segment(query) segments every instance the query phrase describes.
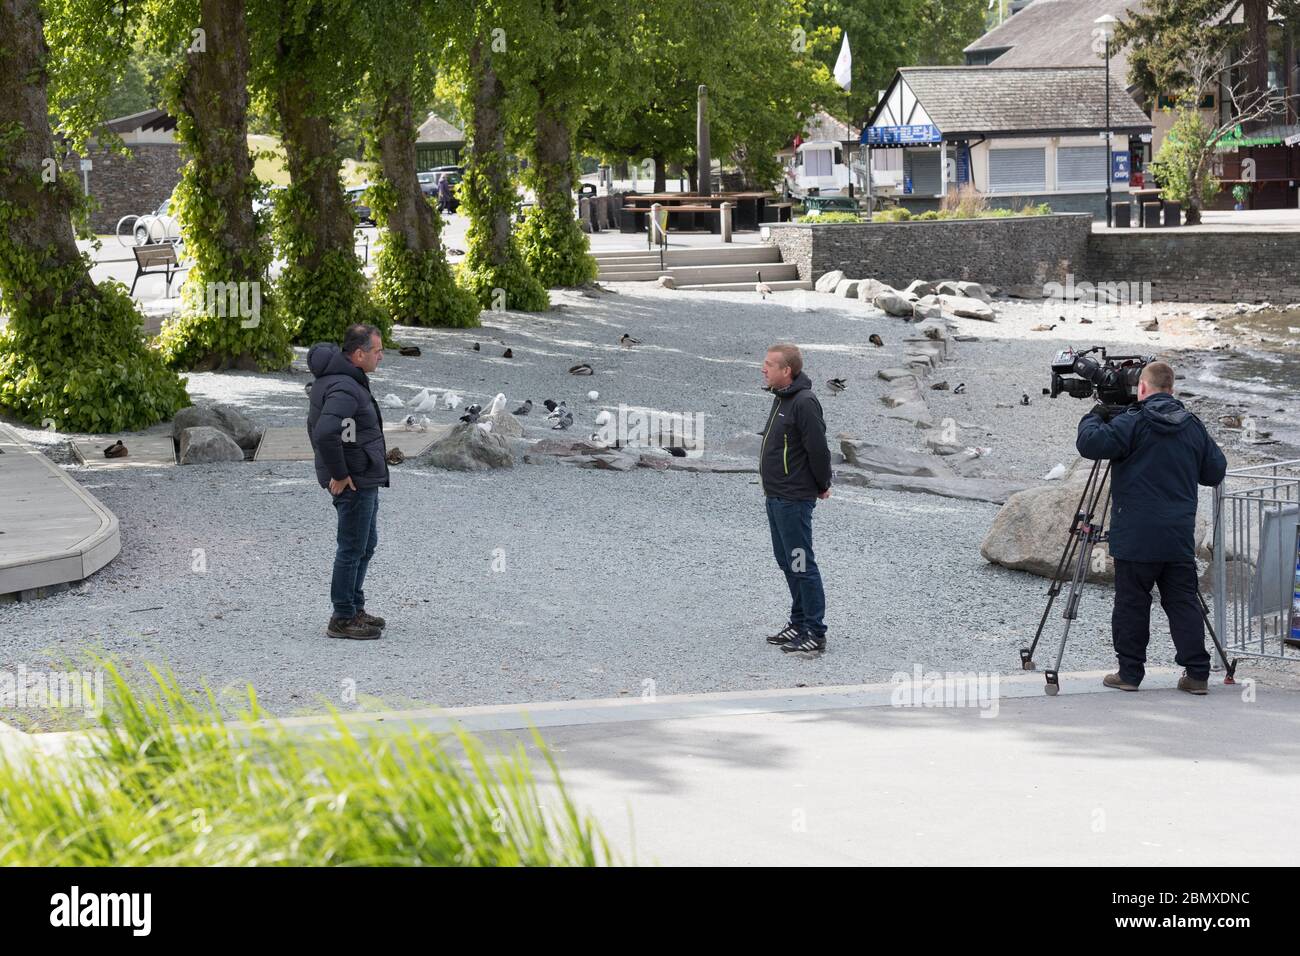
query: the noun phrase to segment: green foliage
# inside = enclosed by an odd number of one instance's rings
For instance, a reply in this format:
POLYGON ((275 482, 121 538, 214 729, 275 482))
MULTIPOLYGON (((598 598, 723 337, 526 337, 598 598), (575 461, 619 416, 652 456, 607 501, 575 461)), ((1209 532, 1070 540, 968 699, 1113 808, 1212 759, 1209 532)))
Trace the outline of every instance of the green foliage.
POLYGON ((527 211, 524 222, 518 231, 520 244, 526 261, 534 276, 546 288, 579 286, 595 280, 598 272, 597 263, 590 253, 590 240, 580 229, 566 202, 545 208, 539 205, 527 211))
POLYGON ((1198 209, 1211 202, 1220 190, 1220 181, 1210 171, 1210 161, 1213 152, 1215 132, 1195 107, 1184 105, 1177 110, 1177 117, 1163 141, 1153 162, 1158 165, 1158 176, 1164 196, 1182 204, 1186 209, 1198 209))
POLYGON ((895 207, 883 210, 873 215, 873 221, 880 222, 901 222, 911 220, 912 216, 911 212, 903 207, 895 207))
POLYGON ((797 221, 813 224, 856 223, 864 221, 861 215, 845 211, 827 211, 825 212, 813 212, 801 217, 797 221))
POLYGON ((0 240, 0 284, 9 323, 0 332, 0 406, 31 424, 52 423, 56 430, 101 433, 142 429, 167 418, 190 403, 183 381, 166 367, 159 355, 145 345, 140 313, 124 287, 114 282, 95 287, 84 280, 90 264, 83 258, 70 267, 48 270, 28 251, 7 240, 0 240), (31 293, 37 289, 61 291, 59 306, 51 313, 32 308, 31 293))
POLYGON ((1249 188, 1243 183, 1239 183, 1232 188, 1232 194, 1236 202, 1241 203, 1245 203, 1249 196, 1250 192, 1249 188))
POLYGON ((916 216, 915 219, 919 221, 935 221, 941 218, 940 212, 937 210, 927 210, 916 216))
POLYGON ((873 214, 873 222, 937 221, 963 219, 1004 218, 1014 217, 1050 215, 1052 211, 1048 203, 1027 204, 1020 208, 987 208, 973 209, 969 204, 946 209, 930 210, 919 213, 914 213, 903 207, 895 207, 873 214))
POLYGON ((244 728, 226 726, 215 697, 193 702, 174 679, 151 668, 152 686, 136 690, 113 666, 98 662, 108 678, 100 732, 85 736, 86 752, 38 759, 0 758, 0 865, 49 866, 432 866, 596 866, 615 862, 597 824, 570 801, 545 742, 534 736, 558 792, 548 799, 539 790, 522 744, 509 755, 487 755, 475 739, 459 731, 451 747, 436 733, 413 727, 400 733, 357 736, 340 717, 329 735, 309 736, 284 729, 260 708, 251 687, 244 728))

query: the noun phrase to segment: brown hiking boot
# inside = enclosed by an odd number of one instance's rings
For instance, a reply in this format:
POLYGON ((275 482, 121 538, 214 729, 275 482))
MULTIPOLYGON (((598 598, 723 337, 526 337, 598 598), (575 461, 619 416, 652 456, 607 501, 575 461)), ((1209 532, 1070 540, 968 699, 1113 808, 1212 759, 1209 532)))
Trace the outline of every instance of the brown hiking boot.
POLYGON ((1123 680, 1118 672, 1106 675, 1103 679, 1103 684, 1107 687, 1118 689, 1125 691, 1138 691, 1139 687, 1123 680))
POLYGON ((367 625, 382 630, 386 627, 386 622, 384 618, 371 615, 362 610, 357 613, 357 619, 367 625))
POLYGON ((328 637, 359 640, 371 640, 381 637, 380 629, 364 622, 357 616, 350 618, 331 616, 326 633, 328 637))
POLYGON ((1206 695, 1208 692, 1208 680, 1199 680, 1189 677, 1184 670, 1183 674, 1179 679, 1177 686, 1179 690, 1187 692, 1194 695, 1206 695))

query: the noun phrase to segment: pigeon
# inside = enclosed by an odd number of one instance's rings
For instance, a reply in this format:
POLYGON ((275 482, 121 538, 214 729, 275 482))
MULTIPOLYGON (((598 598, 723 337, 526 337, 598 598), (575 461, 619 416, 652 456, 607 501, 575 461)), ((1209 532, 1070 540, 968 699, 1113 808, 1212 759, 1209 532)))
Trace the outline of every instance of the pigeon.
POLYGON ((407 346, 399 348, 399 355, 410 357, 419 357, 421 354, 421 349, 417 346, 407 346))
POLYGON ((529 414, 533 406, 531 399, 526 399, 523 403, 514 410, 513 410, 512 414, 519 416, 524 416, 529 414))
POLYGON ((552 427, 553 430, 564 430, 570 428, 573 423, 573 414, 562 406, 557 410, 555 423, 552 427))
POLYGON ((883 339, 877 334, 873 334, 869 336, 868 341, 876 347, 883 347, 884 345, 883 339))
POLYGON ((631 348, 637 345, 642 344, 640 340, 633 337, 626 333, 625 333, 620 337, 619 342, 620 346, 626 348, 631 348))
POLYGON ((462 397, 448 389, 443 395, 443 402, 446 408, 453 409, 458 408, 462 401, 462 397))
POLYGON ((761 271, 756 271, 756 278, 755 291, 759 293, 761 298, 765 300, 768 295, 772 294, 772 290, 770 286, 763 282, 761 276, 761 271))
POLYGON ((413 431, 426 431, 431 422, 427 417, 421 416, 418 420, 414 414, 408 414, 403 421, 403 425, 406 430, 413 431))
POLYGON ((546 420, 557 420, 566 415, 571 415, 565 402, 561 401, 558 405, 554 407, 548 415, 546 420))
POLYGON ((424 388, 415 396, 406 403, 410 407, 417 407, 425 403, 430 398, 430 389, 424 388))
POLYGON ((513 352, 511 348, 507 347, 502 354, 502 358, 509 359, 513 359, 513 352))
POLYGON ((847 381, 843 378, 833 378, 827 381, 827 385, 833 395, 837 395, 843 392, 847 386, 847 381))
POLYGON ((466 413, 460 417, 460 421, 468 423, 477 423, 483 408, 478 403, 474 403, 467 406, 466 413))
POLYGON ((118 458, 127 457, 129 454, 128 449, 120 439, 111 445, 104 448, 103 453, 106 458, 118 458))
POLYGON ((1030 399, 1028 393, 1022 393, 1022 396, 1020 404, 1023 406, 1027 406, 1030 405, 1030 399))
POLYGON ((471 349, 476 352, 481 351, 480 344, 476 342, 472 345, 471 349))
POLYGON ((954 394, 960 394, 964 393, 966 387, 964 383, 960 383, 952 390, 954 394))
POLYGON ((310 395, 314 384, 314 380, 311 382, 309 382, 304 385, 304 389, 307 394, 310 395))
POLYGON ((949 390, 950 387, 947 381, 941 381, 936 383, 935 383, 930 386, 932 390, 949 390))
POLYGON ((595 373, 591 365, 586 363, 580 363, 569 368, 569 374, 580 375, 591 375, 595 373))
POLYGON ((388 393, 383 398, 380 403, 384 408, 403 408, 405 404, 400 397, 392 393, 388 393))
POLYGON ((545 399, 543 403, 545 408, 550 412, 554 412, 557 407, 557 403, 552 399, 545 399))
POLYGON ((666 446, 665 449, 668 453, 674 457, 686 457, 686 452, 685 448, 678 446, 666 446))
POLYGON ((485 416, 488 417, 495 417, 503 412, 506 404, 504 393, 498 393, 490 404, 485 416))

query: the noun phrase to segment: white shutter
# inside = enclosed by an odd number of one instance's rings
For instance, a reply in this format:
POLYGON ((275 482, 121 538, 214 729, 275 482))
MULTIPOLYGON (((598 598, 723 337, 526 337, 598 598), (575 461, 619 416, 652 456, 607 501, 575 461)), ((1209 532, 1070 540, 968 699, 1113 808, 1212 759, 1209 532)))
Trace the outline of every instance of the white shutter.
POLYGON ((938 150, 907 151, 908 173, 912 182, 912 194, 919 196, 937 196, 942 190, 941 174, 941 156, 938 150))
POLYGON ((1032 148, 993 149, 989 151, 989 191, 995 193, 1041 191, 1046 190, 1045 159, 1045 148, 1032 148))
POLYGON ((1089 146, 1085 147, 1062 147, 1057 150, 1057 189, 1104 189, 1109 172, 1106 146, 1089 146))

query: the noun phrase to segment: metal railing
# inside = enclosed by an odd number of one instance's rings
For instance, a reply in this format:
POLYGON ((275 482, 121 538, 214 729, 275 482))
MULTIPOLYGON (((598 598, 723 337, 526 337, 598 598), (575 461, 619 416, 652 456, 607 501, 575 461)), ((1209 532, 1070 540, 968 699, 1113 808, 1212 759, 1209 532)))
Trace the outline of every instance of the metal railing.
POLYGON ((1227 652, 1234 657, 1300 661, 1300 548, 1300 534, 1297 530, 1300 513, 1300 459, 1230 470, 1215 492, 1212 566, 1215 628, 1227 652))

